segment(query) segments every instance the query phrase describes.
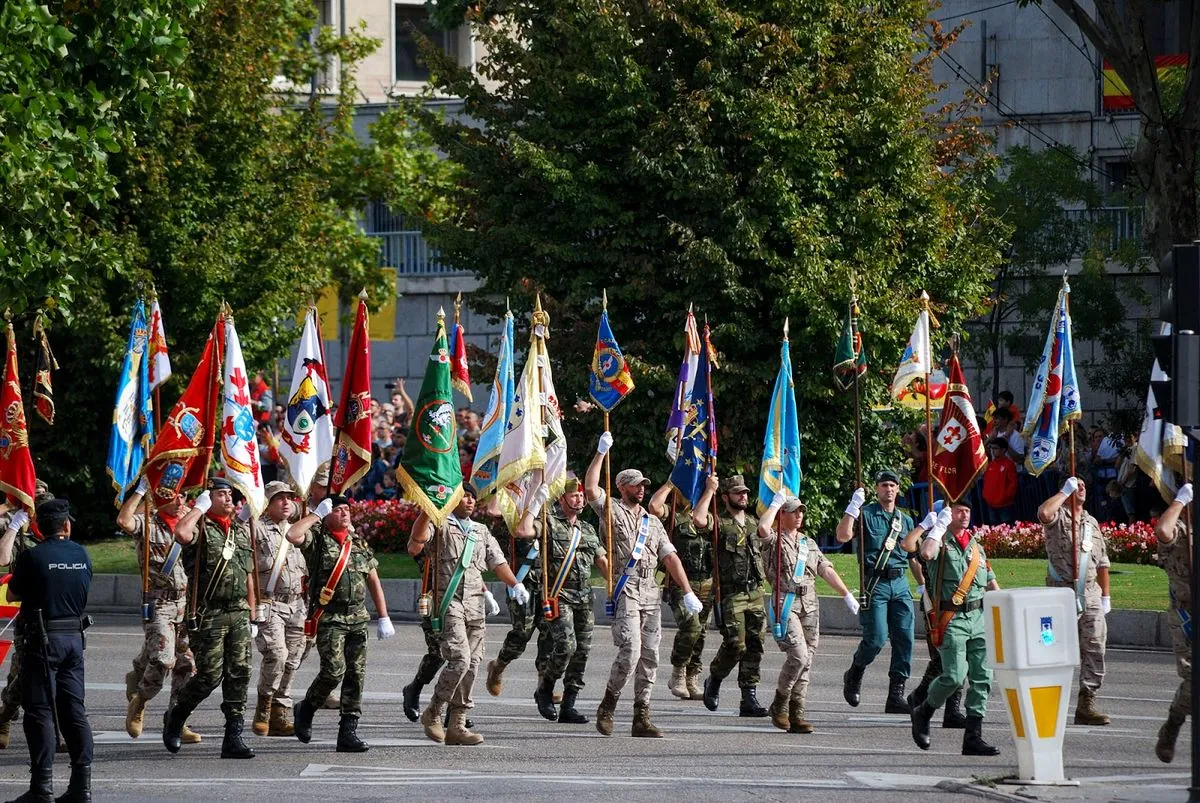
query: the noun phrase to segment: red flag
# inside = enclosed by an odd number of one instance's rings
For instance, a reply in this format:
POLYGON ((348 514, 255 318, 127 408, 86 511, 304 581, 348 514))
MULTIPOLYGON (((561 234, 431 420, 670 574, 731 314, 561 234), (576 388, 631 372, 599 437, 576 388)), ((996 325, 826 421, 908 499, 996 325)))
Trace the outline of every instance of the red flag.
POLYGON ((330 491, 336 494, 348 489, 367 472, 371 464, 372 426, 370 405, 371 395, 370 343, 366 302, 361 295, 349 346, 347 362, 339 403, 334 415, 333 423, 338 435, 332 459, 330 491))
POLYGON ((34 400, 36 412, 48 425, 54 425, 55 405, 53 398, 52 372, 59 368, 51 349, 39 315, 34 328, 34 335, 37 342, 37 352, 35 366, 34 400))
POLYGON ((957 356, 950 357, 948 387, 935 441, 933 459, 933 479, 945 497, 951 502, 956 502, 968 492, 988 463, 975 412, 957 356))
POLYGON ((18 370, 15 334, 11 322, 7 326, 7 349, 3 385, 0 391, 0 491, 6 495, 9 502, 18 505, 28 513, 32 521, 35 517, 34 502, 36 494, 36 481, 34 465, 28 444, 28 435, 18 370))
POLYGON ((465 330, 460 324, 454 323, 451 339, 451 381, 452 387, 464 395, 468 400, 473 401, 466 350, 465 337, 465 330))
POLYGON ((179 493, 205 486, 214 445, 215 423, 222 384, 221 357, 224 351, 225 318, 221 313, 209 336, 199 363, 184 393, 166 418, 144 470, 153 494, 160 503, 173 500, 179 493))

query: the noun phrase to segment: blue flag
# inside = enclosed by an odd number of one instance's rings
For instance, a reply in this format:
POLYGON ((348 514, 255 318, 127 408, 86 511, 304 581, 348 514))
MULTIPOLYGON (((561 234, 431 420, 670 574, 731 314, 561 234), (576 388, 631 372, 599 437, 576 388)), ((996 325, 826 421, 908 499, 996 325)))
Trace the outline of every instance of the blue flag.
POLYGON ((692 393, 683 410, 682 433, 679 451, 669 480, 688 500, 693 507, 698 503, 708 477, 714 472, 717 453, 716 420, 711 389, 709 328, 706 324, 703 334, 703 343, 698 355, 696 375, 692 393))
POLYGON ((500 455, 514 396, 513 320, 511 312, 507 312, 498 353, 497 368, 483 422, 473 463, 471 482, 475 489, 480 503, 495 494, 500 455))
POLYGON ((626 361, 611 330, 606 309, 602 313, 589 378, 589 394, 604 411, 610 411, 634 389, 634 383, 626 361))
POLYGON ((1060 434, 1066 430, 1070 421, 1078 419, 1082 416, 1081 400, 1074 363, 1069 304, 1070 287, 1064 279, 1057 302, 1042 356, 1036 371, 1030 400, 1022 432, 1028 440, 1025 461, 1026 468, 1031 475, 1038 476, 1055 461, 1060 434))
POLYGON ((786 336, 787 327, 785 322, 785 335, 781 348, 781 363, 774 387, 769 413, 760 472, 757 507, 760 515, 765 512, 775 493, 781 489, 798 497, 801 489, 801 447, 789 342, 786 336))
POLYGON ((152 448, 154 439, 152 406, 149 381, 149 362, 147 358, 148 330, 143 301, 138 300, 134 306, 127 348, 120 373, 114 407, 107 467, 115 492, 115 505, 120 506, 126 494, 138 476, 144 461, 152 448))

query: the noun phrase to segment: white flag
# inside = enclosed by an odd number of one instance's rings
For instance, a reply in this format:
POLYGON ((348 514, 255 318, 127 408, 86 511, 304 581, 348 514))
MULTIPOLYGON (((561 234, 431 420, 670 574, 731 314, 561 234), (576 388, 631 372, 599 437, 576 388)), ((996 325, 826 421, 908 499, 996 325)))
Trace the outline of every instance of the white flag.
POLYGON ((148 387, 152 391, 165 382, 172 374, 161 310, 159 303, 156 297, 151 300, 151 312, 149 342, 148 387))
MULTIPOLYGON (((1135 462, 1151 479, 1165 502, 1171 503, 1178 489, 1178 483, 1174 472, 1181 469, 1186 441, 1179 427, 1161 419, 1158 414, 1158 405, 1152 387, 1148 392, 1145 412, 1134 455, 1135 462)), ((1151 381, 1161 381, 1167 378, 1156 359, 1152 369, 1151 381)), ((1163 323, 1161 334, 1169 334, 1171 325, 1163 323)))
POLYGON ((316 310, 309 308, 298 349, 292 381, 281 428, 281 435, 278 451, 289 467, 294 487, 302 495, 306 495, 313 478, 320 466, 330 461, 333 453, 334 434, 330 416, 330 395, 320 339, 319 325, 316 310))
POLYGON ((221 438, 220 462, 224 469, 225 478, 241 492, 255 517, 260 516, 266 506, 264 487, 258 455, 257 429, 245 366, 241 348, 232 317, 226 317, 225 354, 223 369, 223 404, 220 434, 221 438))
MULTIPOLYGON (((923 407, 926 392, 925 385, 926 375, 933 372, 930 338, 930 319, 928 310, 926 305, 920 313, 901 360, 896 374, 891 385, 891 396, 904 407, 923 407), (912 387, 915 381, 917 387, 912 387)), ((922 292, 922 301, 928 301, 928 295, 922 292)))

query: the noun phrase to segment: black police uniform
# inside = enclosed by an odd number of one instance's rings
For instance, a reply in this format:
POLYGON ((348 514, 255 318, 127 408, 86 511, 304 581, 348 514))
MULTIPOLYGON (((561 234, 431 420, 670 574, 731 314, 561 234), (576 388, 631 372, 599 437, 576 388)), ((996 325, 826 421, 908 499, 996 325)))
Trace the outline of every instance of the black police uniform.
POLYGON ((14 563, 9 587, 12 594, 20 599, 21 607, 16 626, 23 634, 22 677, 22 704, 25 710, 23 724, 31 758, 31 787, 26 800, 48 800, 52 794, 52 771, 56 745, 54 710, 71 758, 71 785, 61 800, 89 800, 93 738, 84 703, 85 687, 84 648, 82 619, 93 574, 92 562, 85 548, 67 538, 55 538, 70 512, 66 501, 61 499, 43 503, 38 509, 38 523, 47 540, 30 550, 24 551, 14 563))

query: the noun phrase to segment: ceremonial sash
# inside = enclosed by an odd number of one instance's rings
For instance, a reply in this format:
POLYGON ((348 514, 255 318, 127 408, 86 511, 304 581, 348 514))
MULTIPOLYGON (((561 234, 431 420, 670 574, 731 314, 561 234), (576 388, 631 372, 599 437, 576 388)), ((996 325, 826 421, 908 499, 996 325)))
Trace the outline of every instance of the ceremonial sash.
POLYGON ((576 559, 578 546, 581 539, 581 528, 577 523, 573 528, 569 545, 562 564, 550 588, 549 599, 557 599, 573 566, 576 559))
MULTIPOLYGON (((1077 614, 1082 614, 1084 607, 1084 600, 1087 581, 1087 563, 1090 559, 1092 544, 1091 529, 1085 519, 1082 523, 1083 534, 1079 547, 1079 575, 1075 580, 1073 586, 1076 598, 1077 614)), ((1066 578, 1059 575, 1052 563, 1048 560, 1048 573, 1052 581, 1056 583, 1067 582, 1066 578)))
POLYGON ((899 536, 902 525, 902 519, 899 511, 894 511, 889 527, 889 533, 876 561, 864 594, 864 599, 868 605, 880 578, 879 573, 887 564, 899 541, 899 536))
POLYGON ((265 592, 268 597, 272 597, 281 575, 284 568, 289 548, 292 546, 285 536, 281 540, 280 546, 275 556, 273 564, 265 592))
POLYGON ((164 576, 171 576, 174 567, 177 562, 182 550, 182 546, 176 540, 170 547, 159 572, 164 576))
POLYGON ((622 574, 615 585, 609 605, 614 609, 630 577, 633 573, 641 559, 650 528, 650 518, 649 514, 643 514, 637 537, 632 551, 622 574))
MULTIPOLYGON (((980 546, 973 542, 971 555, 967 569, 957 586, 951 597, 951 604, 955 606, 961 606, 965 600, 979 568, 982 563, 980 546)), ((933 647, 940 647, 947 627, 956 611, 952 609, 940 609, 934 622, 931 618, 930 637, 933 647)), ((939 560, 945 560, 944 554, 939 560)))
POLYGON ((447 611, 454 597, 473 556, 473 551, 478 538, 472 529, 468 528, 465 530, 466 540, 462 555, 461 555, 454 572, 448 583, 439 606, 439 619, 444 620, 447 611))
MULTIPOLYGON (((774 637, 779 642, 786 638, 788 619, 795 600, 795 592, 789 592, 784 596, 781 612, 778 621, 774 620, 775 611, 773 605, 767 606, 768 616, 774 637)), ((792 573, 792 585, 799 585, 802 581, 808 556, 810 551, 807 537, 803 537, 798 540, 796 564, 792 573)), ((782 538, 782 532, 779 537, 782 538)))
MULTIPOLYGON (((352 538, 348 532, 340 544, 340 549, 338 557, 326 582, 320 590, 316 605, 305 623, 305 632, 307 638, 315 637, 318 623, 326 607, 331 600, 337 586, 348 564, 352 549, 352 538)), ((331 532, 335 540, 337 536, 331 532)))
MULTIPOLYGON (((524 557, 515 574, 516 578, 519 583, 523 583, 525 579, 528 575, 532 567, 536 562, 539 555, 539 545, 536 538, 532 540, 530 548, 524 557)), ((506 593, 511 598, 513 594, 513 587, 506 587, 506 593)))

